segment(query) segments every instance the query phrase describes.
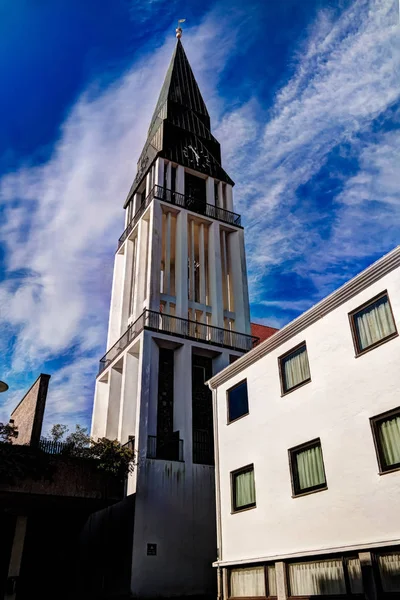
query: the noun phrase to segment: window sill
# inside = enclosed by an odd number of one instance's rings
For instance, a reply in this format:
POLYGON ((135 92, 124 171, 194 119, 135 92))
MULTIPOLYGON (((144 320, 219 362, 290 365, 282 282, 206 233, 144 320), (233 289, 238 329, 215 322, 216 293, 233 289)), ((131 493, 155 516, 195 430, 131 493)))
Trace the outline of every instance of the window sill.
POLYGON ((230 420, 227 421, 227 425, 229 425, 236 422, 249 415, 249 412, 246 413, 234 419, 230 420))
POLYGON ((396 332, 389 336, 370 346, 369 346, 365 349, 358 352, 356 349, 355 359, 356 358, 358 358, 364 355, 382 345, 398 337, 400 335, 396 332))
POLYGON ((292 494, 292 497, 293 499, 309 495, 328 490, 328 486, 325 486, 317 489, 313 489, 308 491, 302 492, 298 494, 292 494))
POLYGON ((390 473, 394 473, 395 472, 400 471, 400 466, 395 466, 395 467, 388 469, 384 470, 380 470, 378 473, 378 475, 385 475, 390 473))
POLYGON ((256 508, 256 504, 253 504, 255 505, 244 507, 245 508, 240 508, 235 510, 231 510, 231 513, 232 515, 244 512, 255 509, 256 508))
POLYGON ((287 395, 308 384, 312 381, 310 377, 309 379, 308 379, 293 387, 288 390, 281 393, 281 397, 287 396, 287 395))

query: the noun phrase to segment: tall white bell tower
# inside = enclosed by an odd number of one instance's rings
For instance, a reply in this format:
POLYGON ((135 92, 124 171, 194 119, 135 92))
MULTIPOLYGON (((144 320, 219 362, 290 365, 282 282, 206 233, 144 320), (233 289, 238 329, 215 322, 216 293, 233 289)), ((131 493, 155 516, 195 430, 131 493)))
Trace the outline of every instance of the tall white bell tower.
POLYGON ((129 560, 130 568, 129 583, 131 596, 141 597, 201 594, 212 593, 216 577, 211 565, 216 558, 213 426, 211 391, 203 383, 253 346, 255 339, 251 336, 244 239, 240 216, 234 212, 232 193, 233 182, 222 168, 220 146, 210 131, 210 118, 182 45, 178 39, 150 125, 146 142, 138 163, 136 176, 124 206, 126 210, 125 230, 119 239, 115 262, 106 353, 101 360, 96 386, 91 435, 133 443, 137 456, 137 466, 128 483, 127 496, 134 496, 129 560))

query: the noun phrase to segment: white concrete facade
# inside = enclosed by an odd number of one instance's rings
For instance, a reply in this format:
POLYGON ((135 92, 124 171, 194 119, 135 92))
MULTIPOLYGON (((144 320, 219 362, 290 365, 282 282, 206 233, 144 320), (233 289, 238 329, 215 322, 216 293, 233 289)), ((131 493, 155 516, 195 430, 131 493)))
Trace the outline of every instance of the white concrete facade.
MULTIPOLYGON (((125 222, 130 231, 116 253, 107 347, 111 352, 97 380, 92 421, 92 437, 97 438, 104 436, 125 443, 133 438, 138 465, 128 481, 127 494, 136 494, 130 594, 135 597, 200 595, 212 592, 215 585, 215 571, 212 567, 216 544, 214 466, 193 461, 192 362, 194 355, 212 358, 212 374, 224 368, 245 351, 234 340, 235 333, 250 335, 249 307, 243 231, 240 227, 189 210, 181 205, 152 196, 153 185, 171 184, 171 170, 175 169, 176 194, 185 194, 185 168, 157 157, 144 180, 142 201, 138 192, 127 207, 131 218, 125 222), (148 444, 157 437, 157 409, 159 401, 159 348, 174 349, 174 386, 173 430, 179 433, 183 454, 180 461, 149 458, 148 444), (148 544, 157 546, 156 555, 148 554, 148 544), (211 326, 221 327, 224 331, 211 330, 211 326)), ((207 202, 215 205, 213 177, 206 178, 207 202)), ((230 191, 223 195, 233 210, 231 185, 223 184, 230 191)))
POLYGON ((400 514, 399 510, 400 470, 380 473, 370 419, 400 406, 400 338, 395 334, 387 341, 357 356, 348 314, 387 290, 397 331, 400 326, 400 246, 375 264, 213 378, 209 384, 213 391, 215 437, 218 540, 218 559, 215 565, 228 570, 224 575, 224 596, 229 596, 229 569, 260 564, 275 565, 279 599, 284 599, 291 593, 286 578, 286 565, 294 561, 320 560, 340 554, 351 553, 362 561, 365 598, 386 597, 366 582, 368 576, 364 571, 372 553, 400 547, 400 514), (292 470, 289 463, 289 449, 320 438, 326 479, 326 488, 296 498, 292 486, 292 470), (278 358, 302 342, 306 342, 311 380, 288 393, 282 393, 278 358), (231 472, 250 464, 254 465, 256 506, 236 513, 232 507, 231 472), (227 424, 227 390, 245 379, 247 379, 249 414, 227 424))

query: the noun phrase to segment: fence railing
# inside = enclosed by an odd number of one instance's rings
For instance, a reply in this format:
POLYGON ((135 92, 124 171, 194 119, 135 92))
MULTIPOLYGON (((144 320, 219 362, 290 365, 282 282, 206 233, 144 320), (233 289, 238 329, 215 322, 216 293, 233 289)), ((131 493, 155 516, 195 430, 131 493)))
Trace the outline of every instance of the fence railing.
POLYGON ((220 328, 206 324, 150 310, 145 310, 134 323, 129 326, 127 330, 123 335, 100 360, 99 370, 99 374, 111 364, 117 357, 137 336, 144 329, 158 331, 182 338, 186 338, 195 340, 215 346, 224 347, 246 352, 252 349, 258 343, 259 338, 250 335, 220 328))
POLYGON ((236 213, 208 203, 191 195, 183 194, 168 189, 161 186, 155 185, 139 208, 122 234, 119 239, 118 250, 132 231, 142 215, 154 198, 173 204, 211 218, 233 225, 237 227, 241 227, 241 216, 236 213))
POLYGON ((75 444, 59 441, 55 441, 44 438, 39 439, 39 449, 48 454, 61 454, 72 450, 75 444))
POLYGON ((147 458, 164 460, 183 461, 183 440, 174 435, 170 437, 166 437, 148 436, 147 445, 147 458))

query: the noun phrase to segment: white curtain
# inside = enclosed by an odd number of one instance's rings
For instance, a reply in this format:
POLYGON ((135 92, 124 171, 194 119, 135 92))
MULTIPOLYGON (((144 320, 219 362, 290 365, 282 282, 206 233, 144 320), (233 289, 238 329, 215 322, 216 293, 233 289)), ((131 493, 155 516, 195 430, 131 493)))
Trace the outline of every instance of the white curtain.
POLYGON ((276 566, 271 565, 267 567, 268 583, 268 592, 269 596, 277 596, 276 576, 275 567, 276 566))
POLYGON ((363 592, 362 573, 360 560, 357 558, 352 558, 347 561, 347 568, 349 577, 351 593, 355 594, 362 594, 363 592))
POLYGON ((239 508, 242 506, 244 506, 255 503, 254 471, 253 470, 240 474, 235 477, 236 493, 236 507, 239 508))
POLYGON ((383 590, 386 592, 400 592, 400 554, 391 554, 379 556, 378 560, 383 590))
POLYGON ((300 490, 304 490, 325 483, 325 477, 323 465, 322 452, 320 445, 316 446, 300 452, 296 454, 298 478, 299 486, 300 490))
POLYGON ((386 466, 388 466, 400 463, 400 417, 395 417, 379 423, 379 432, 382 449, 383 454, 386 466))
POLYGON ((265 584, 264 567, 255 567, 253 568, 232 569, 230 577, 230 597, 262 597, 266 595, 265 584))
POLYGON ((327 560, 327 561, 304 563, 289 564, 289 573, 290 591, 292 596, 313 595, 324 595, 345 594, 346 590, 342 560, 327 560))
POLYGON ((360 348, 362 350, 381 340, 395 332, 395 326, 391 310, 387 296, 383 297, 354 316, 356 326, 358 333, 360 348))
POLYGON ((284 377, 285 391, 289 390, 295 386, 310 378, 310 372, 307 352, 306 345, 295 352, 295 353, 284 360, 284 377))

